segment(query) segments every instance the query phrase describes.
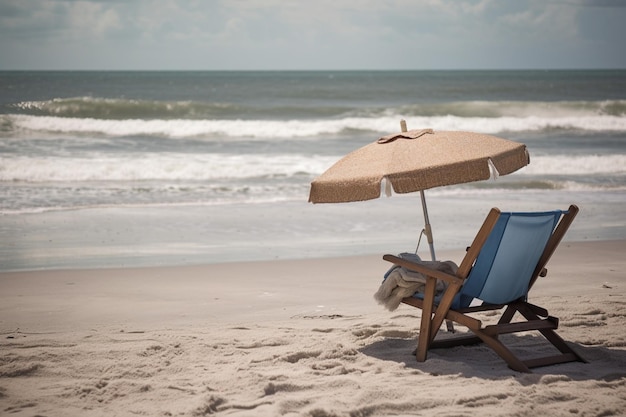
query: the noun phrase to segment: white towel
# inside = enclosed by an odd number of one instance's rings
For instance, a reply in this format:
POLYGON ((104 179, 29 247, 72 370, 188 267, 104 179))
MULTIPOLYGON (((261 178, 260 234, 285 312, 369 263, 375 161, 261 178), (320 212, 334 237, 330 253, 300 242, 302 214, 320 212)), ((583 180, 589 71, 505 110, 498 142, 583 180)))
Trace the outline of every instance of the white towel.
MULTIPOLYGON (((403 267, 395 266, 387 272, 383 282, 374 296, 378 303, 384 305, 388 310, 393 311, 397 309, 403 298, 409 297, 418 292, 424 292, 427 277, 420 273, 410 271, 403 267)), ((401 254, 400 257, 416 262, 425 267, 455 275, 459 267, 453 261, 422 261, 417 257, 411 254, 401 254)), ((446 284, 442 281, 437 281, 436 290, 437 295, 442 293, 446 289, 446 284)))

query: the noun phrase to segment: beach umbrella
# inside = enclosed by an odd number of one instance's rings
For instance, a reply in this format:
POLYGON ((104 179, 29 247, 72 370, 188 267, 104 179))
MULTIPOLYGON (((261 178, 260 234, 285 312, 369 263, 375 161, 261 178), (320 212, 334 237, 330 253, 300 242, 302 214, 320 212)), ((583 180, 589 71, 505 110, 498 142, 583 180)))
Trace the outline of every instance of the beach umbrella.
POLYGON ((398 194, 420 191, 425 223, 423 231, 428 241, 432 260, 436 259, 433 240, 424 191, 435 187, 479 181, 511 173, 530 163, 526 145, 490 135, 477 133, 456 131, 435 131, 428 129, 407 131, 405 122, 401 120, 401 132, 384 136, 374 142, 352 152, 341 159, 311 183, 309 201, 313 203, 332 203, 361 201, 378 198, 385 187, 387 196, 391 194, 391 188, 398 194))

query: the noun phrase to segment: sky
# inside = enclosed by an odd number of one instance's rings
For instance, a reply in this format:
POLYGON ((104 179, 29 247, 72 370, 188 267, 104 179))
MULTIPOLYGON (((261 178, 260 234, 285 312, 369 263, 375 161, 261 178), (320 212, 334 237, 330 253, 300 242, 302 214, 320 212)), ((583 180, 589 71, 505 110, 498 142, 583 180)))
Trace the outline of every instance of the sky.
POLYGON ((626 0, 187 0, 0 0, 0 70, 388 70, 476 69, 626 69, 626 0))

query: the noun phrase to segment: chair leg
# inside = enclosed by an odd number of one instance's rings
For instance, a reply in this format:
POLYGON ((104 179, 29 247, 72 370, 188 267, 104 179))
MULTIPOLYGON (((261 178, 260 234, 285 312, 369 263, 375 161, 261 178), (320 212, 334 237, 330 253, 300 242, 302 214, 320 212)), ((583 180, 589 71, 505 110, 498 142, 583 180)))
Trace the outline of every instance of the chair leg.
POLYGON ((495 353, 499 355, 508 365, 512 369, 516 371, 521 372, 529 373, 531 372, 528 366, 522 361, 518 358, 501 342, 497 338, 497 336, 492 337, 483 333, 479 331, 474 331, 475 334, 486 344, 493 349, 495 353))
MULTIPOLYGON (((557 349, 566 357, 573 357, 578 361, 586 363, 588 362, 582 357, 567 344, 564 339, 559 336, 552 328, 538 329, 538 331, 557 349)), ((527 321, 536 320, 540 320, 539 316, 533 312, 532 306, 525 303, 518 308, 518 310, 527 321)), ((558 327, 558 319, 550 316, 549 318, 553 320, 556 324, 554 328, 558 327)), ((545 311, 545 312, 547 316, 547 311, 545 311)))
POLYGON ((525 326, 527 330, 534 330, 538 331, 556 348, 561 352, 561 355, 546 356, 532 359, 522 360, 518 359, 514 354, 497 339, 498 335, 497 330, 488 334, 481 331, 473 331, 500 356, 506 361, 510 368, 522 372, 531 372, 530 368, 550 365, 574 361, 588 362, 567 345, 567 343, 553 330, 558 328, 558 319, 554 317, 549 316, 547 310, 524 302, 518 302, 509 305, 503 314, 497 325, 493 326, 496 330, 500 324, 502 330, 513 325, 510 324, 512 319, 517 311, 527 320, 518 324, 527 324, 536 323, 535 325, 525 326), (544 320, 539 315, 547 317, 544 320), (546 323, 552 323, 549 326, 545 326, 546 323))
POLYGON ((455 332, 454 325, 453 321, 449 320, 446 320, 446 328, 448 332, 453 333, 455 332))
POLYGON ((432 317, 434 305, 434 299, 436 287, 436 279, 428 279, 426 283, 424 294, 424 302, 422 310, 421 324, 418 339, 418 345, 416 351, 416 360, 419 362, 424 362, 427 357, 427 352, 429 347, 432 322, 432 317))
POLYGON ((505 310, 501 316, 497 324, 501 324, 510 323, 514 316, 517 311, 517 309, 518 308, 514 307, 514 304, 511 304, 507 305, 505 310))
POLYGON ((506 362, 511 369, 521 372, 531 372, 531 368, 575 361, 588 362, 574 351, 555 331, 558 326, 558 319, 549 315, 546 309, 521 301, 507 305, 497 324, 483 328, 481 324, 468 326, 474 335, 461 337, 453 337, 448 339, 431 341, 429 348, 436 348, 483 343, 487 345, 506 362), (562 354, 523 360, 519 358, 499 340, 499 334, 520 332, 520 331, 537 330, 562 354), (525 318, 525 322, 512 323, 513 318, 518 311, 525 318))

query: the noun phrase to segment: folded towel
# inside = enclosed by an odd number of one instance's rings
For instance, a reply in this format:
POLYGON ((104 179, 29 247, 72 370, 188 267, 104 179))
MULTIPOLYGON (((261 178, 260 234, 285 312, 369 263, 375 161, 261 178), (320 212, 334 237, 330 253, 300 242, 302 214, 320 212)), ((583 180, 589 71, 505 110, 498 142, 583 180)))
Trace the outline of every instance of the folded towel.
MULTIPOLYGON (((424 291, 427 278, 423 274, 407 270, 406 268, 398 266, 393 266, 385 275, 383 282, 374 296, 378 303, 384 305, 388 310, 393 311, 397 309, 402 299, 424 291)), ((424 266, 428 268, 455 275, 459 267, 452 261, 422 261, 417 255, 409 253, 401 253, 399 257, 424 266)), ((442 281, 437 281, 436 288, 437 294, 441 294, 446 288, 446 284, 442 281)))

